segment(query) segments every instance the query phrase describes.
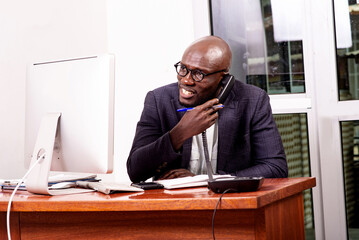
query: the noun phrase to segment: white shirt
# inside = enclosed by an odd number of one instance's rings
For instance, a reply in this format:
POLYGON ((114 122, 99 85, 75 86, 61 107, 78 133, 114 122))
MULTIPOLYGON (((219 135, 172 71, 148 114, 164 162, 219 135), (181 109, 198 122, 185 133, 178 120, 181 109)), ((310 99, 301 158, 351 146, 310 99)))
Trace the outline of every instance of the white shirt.
MULTIPOLYGON (((202 133, 192 137, 192 145, 191 156, 189 165, 189 169, 192 173, 196 175, 203 174, 207 174, 207 170, 205 157, 204 152, 202 136, 202 133)), ((207 142, 209 155, 209 159, 212 165, 213 173, 216 173, 217 165, 218 138, 218 126, 217 121, 211 127, 206 130, 207 142)))

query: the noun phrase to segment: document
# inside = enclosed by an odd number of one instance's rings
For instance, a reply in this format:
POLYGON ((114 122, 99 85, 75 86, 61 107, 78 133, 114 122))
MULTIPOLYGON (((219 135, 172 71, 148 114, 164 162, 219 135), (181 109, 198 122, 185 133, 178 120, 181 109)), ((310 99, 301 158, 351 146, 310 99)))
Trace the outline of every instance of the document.
MULTIPOLYGON (((165 189, 170 189, 185 188, 192 187, 207 186, 208 184, 208 175, 198 175, 194 176, 186 177, 171 179, 160 180, 154 181, 163 185, 165 189)), ((223 178, 229 178, 227 177, 233 178, 233 176, 229 175, 214 175, 213 177, 214 179, 223 178)))
POLYGON ((123 192, 141 192, 145 191, 143 189, 131 186, 129 184, 112 182, 97 182, 81 181, 77 181, 76 184, 79 187, 92 189, 99 192, 106 194, 109 194, 123 192))
MULTIPOLYGON (((78 181, 86 181, 97 182, 101 180, 99 179, 98 179, 96 174, 87 174, 83 173, 73 174, 51 173, 51 176, 49 176, 48 181, 49 188, 50 188, 55 185, 61 183, 69 183, 64 187, 59 187, 59 189, 62 188, 67 188, 74 187, 77 180, 78 181), (73 186, 70 185, 71 181, 73 184, 73 186)), ((22 179, 12 179, 6 180, 4 179, 0 179, 0 185, 3 190, 14 190, 17 185, 21 180, 22 179)), ((17 189, 25 191, 26 189, 26 179, 25 182, 21 183, 20 187, 17 189)), ((55 190, 58 187, 54 187, 55 190)))

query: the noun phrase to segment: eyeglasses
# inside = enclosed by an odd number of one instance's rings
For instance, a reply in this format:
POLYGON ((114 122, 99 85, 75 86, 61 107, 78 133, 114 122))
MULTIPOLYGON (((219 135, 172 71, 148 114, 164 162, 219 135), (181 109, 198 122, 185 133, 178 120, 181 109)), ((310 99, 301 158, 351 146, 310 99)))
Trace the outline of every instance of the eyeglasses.
POLYGON ((179 62, 174 65, 176 69, 177 74, 182 77, 185 77, 190 71, 191 73, 192 79, 197 82, 198 82, 202 81, 204 77, 221 72, 223 72, 227 70, 225 69, 210 73, 204 73, 200 70, 196 69, 190 69, 188 68, 180 62, 179 62))

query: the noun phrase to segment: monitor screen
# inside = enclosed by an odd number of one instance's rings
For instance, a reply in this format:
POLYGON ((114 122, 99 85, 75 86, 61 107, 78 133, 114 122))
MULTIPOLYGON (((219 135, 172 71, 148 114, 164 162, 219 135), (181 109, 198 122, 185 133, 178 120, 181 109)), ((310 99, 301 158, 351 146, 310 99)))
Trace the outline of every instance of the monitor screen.
POLYGON ((113 168, 114 141, 114 55, 105 55, 46 62, 36 63, 29 65, 26 86, 25 146, 25 164, 28 168, 33 156, 40 154, 46 144, 54 144, 51 154, 51 171, 96 173, 111 173, 113 168), (58 114, 55 127, 44 120, 52 114, 58 114), (51 131, 56 133, 55 137, 51 135, 51 131))

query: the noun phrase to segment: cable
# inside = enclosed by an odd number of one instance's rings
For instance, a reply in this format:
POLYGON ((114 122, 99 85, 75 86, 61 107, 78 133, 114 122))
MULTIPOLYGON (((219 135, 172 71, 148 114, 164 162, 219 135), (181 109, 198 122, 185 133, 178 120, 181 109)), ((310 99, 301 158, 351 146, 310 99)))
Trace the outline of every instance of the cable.
POLYGON ((215 208, 213 213, 212 222, 212 230, 213 240, 215 240, 214 224, 215 216, 217 209, 218 206, 224 194, 230 191, 232 191, 235 189, 226 189, 221 195, 218 200, 215 208))
POLYGON ((207 142, 206 131, 202 132, 202 137, 203 147, 205 158, 206 166, 207 170, 208 178, 209 181, 213 181, 213 171, 212 166, 209 159, 209 155, 207 142))
POLYGON ((13 191, 9 200, 7 211, 7 230, 8 240, 11 240, 10 225, 10 212, 12 200, 16 192, 20 186, 25 180, 29 174, 38 163, 45 157, 45 153, 43 153, 36 161, 31 167, 25 174, 21 180, 18 183, 13 191))
MULTIPOLYGON (((213 181, 213 170, 210 162, 209 159, 208 147, 207 142, 206 131, 202 132, 202 137, 204 152, 206 163, 207 168, 207 172, 209 179, 209 181, 213 181)), ((212 231, 213 239, 215 240, 214 226, 214 222, 216 211, 221 199, 225 193, 229 192, 230 191, 234 189, 226 189, 221 195, 219 198, 215 208, 214 211, 212 219, 212 231)))

